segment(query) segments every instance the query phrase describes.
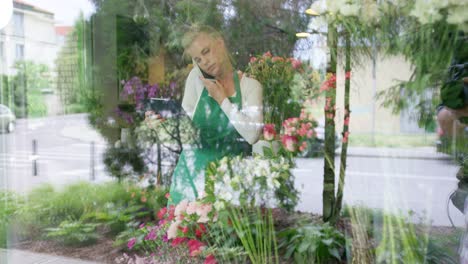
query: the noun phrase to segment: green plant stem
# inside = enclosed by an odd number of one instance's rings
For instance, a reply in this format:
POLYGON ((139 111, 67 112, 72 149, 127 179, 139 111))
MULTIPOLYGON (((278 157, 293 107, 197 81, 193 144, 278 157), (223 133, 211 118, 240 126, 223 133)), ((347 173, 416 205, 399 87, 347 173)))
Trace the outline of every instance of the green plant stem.
MULTIPOLYGON (((326 119, 325 124, 325 145, 324 149, 325 157, 329 157, 330 161, 324 163, 323 199, 322 217, 325 222, 329 221, 333 214, 333 209, 335 202, 335 175, 334 171, 335 143, 335 128, 334 117, 335 113, 334 109, 336 97, 336 87, 330 87, 326 93, 326 98, 331 100, 329 107, 333 110, 325 109, 325 115, 326 119), (332 114, 333 118, 328 118, 326 114, 332 114)), ((331 59, 328 72, 336 76, 337 52, 337 29, 331 22, 328 26, 328 32, 327 43, 330 50, 331 59)))
MULTIPOLYGON (((347 161, 347 151, 349 139, 347 141, 343 141, 341 150, 340 159, 340 172, 338 185, 338 189, 333 214, 330 220, 331 224, 336 224, 339 218, 342 206, 343 194, 344 190, 345 178, 345 173, 347 161)), ((342 120, 347 120, 350 116, 350 77, 345 79, 344 103, 345 109, 344 119, 342 120)), ((351 47, 350 38, 349 34, 346 35, 345 50, 345 75, 351 71, 351 47)), ((346 124, 346 122, 343 122, 343 129, 342 136, 344 139, 349 130, 349 124, 346 124)))

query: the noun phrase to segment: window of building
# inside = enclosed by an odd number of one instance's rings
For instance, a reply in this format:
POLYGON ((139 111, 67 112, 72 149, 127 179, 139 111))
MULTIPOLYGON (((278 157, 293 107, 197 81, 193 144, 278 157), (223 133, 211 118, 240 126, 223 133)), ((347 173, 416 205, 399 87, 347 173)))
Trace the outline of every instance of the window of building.
POLYGON ((24 13, 14 12, 13 16, 14 30, 14 34, 18 36, 24 36, 24 13))
POLYGON ((16 60, 23 60, 24 58, 24 45, 22 44, 16 44, 16 49, 15 56, 16 60))

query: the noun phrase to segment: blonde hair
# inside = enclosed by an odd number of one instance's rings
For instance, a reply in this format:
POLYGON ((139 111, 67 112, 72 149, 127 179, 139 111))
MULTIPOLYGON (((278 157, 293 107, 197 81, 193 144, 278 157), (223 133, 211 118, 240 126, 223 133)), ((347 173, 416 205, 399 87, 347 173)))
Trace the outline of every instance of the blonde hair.
POLYGON ((194 25, 190 26, 183 36, 182 39, 181 43, 184 50, 183 55, 184 59, 190 59, 190 57, 186 52, 187 50, 197 37, 202 34, 206 34, 212 38, 213 40, 218 39, 219 39, 223 40, 228 58, 232 64, 234 62, 232 56, 229 54, 226 43, 222 34, 217 30, 212 27, 207 25, 193 24, 194 25))

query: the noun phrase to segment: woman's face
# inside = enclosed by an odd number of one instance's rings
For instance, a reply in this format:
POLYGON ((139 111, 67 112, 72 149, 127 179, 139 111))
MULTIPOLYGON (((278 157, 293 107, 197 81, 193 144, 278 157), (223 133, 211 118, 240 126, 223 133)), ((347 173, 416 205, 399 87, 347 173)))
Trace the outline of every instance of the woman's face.
POLYGON ((187 49, 187 52, 203 71, 213 76, 221 76, 223 72, 226 60, 224 49, 224 43, 222 39, 215 39, 207 34, 206 33, 202 33, 196 37, 192 43, 187 49))

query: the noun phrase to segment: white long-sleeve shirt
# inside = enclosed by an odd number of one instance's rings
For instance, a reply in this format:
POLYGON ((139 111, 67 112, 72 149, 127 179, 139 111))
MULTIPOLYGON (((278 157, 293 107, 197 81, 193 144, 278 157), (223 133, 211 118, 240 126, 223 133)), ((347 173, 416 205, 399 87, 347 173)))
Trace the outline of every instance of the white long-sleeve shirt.
MULTIPOLYGON (((242 98, 242 109, 238 109, 237 105, 231 103, 227 97, 221 104, 221 108, 237 131, 249 144, 253 144, 258 140, 262 130, 263 124, 263 106, 262 97, 263 99, 262 86, 258 81, 243 74, 243 75, 240 81, 240 87, 242 98)), ((195 66, 192 70, 187 78, 185 85, 185 89, 182 106, 188 115, 192 118, 204 88, 202 81, 198 78, 202 75, 199 68, 195 66)))

